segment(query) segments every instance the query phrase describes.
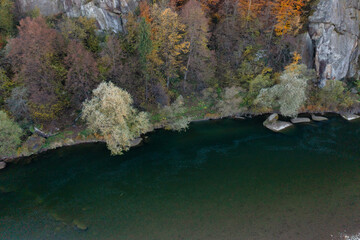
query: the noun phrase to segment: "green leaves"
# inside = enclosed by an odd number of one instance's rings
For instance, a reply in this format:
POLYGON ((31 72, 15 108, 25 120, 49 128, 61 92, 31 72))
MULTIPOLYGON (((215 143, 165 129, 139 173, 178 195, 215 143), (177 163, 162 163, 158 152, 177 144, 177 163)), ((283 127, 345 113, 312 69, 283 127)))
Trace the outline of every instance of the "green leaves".
POLYGON ((16 154, 17 146, 21 143, 21 139, 20 139, 23 134, 23 132, 19 125, 14 122, 9 118, 5 112, 1 111, 0 112, 0 156, 11 156, 16 154))

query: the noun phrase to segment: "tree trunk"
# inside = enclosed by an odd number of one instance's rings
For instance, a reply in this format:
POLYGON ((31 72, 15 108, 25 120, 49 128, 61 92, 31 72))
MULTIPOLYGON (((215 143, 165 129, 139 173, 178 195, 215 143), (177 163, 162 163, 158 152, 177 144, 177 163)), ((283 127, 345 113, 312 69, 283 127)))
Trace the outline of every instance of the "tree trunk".
POLYGON ((184 75, 183 88, 184 93, 185 91, 185 86, 187 78, 187 77, 189 70, 188 71, 189 67, 190 64, 192 51, 190 50, 188 59, 186 67, 186 70, 184 75))

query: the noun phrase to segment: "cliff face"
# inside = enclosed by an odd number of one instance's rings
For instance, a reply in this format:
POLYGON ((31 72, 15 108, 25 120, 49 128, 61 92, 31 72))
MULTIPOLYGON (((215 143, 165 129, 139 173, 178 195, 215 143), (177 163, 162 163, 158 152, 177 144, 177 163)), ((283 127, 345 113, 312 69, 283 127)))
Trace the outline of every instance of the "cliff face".
POLYGON ((310 17, 309 34, 310 38, 311 38, 315 55, 313 60, 317 72, 320 78, 320 85, 323 87, 328 79, 335 79, 340 80, 347 77, 354 77, 358 75, 360 70, 359 65, 359 57, 360 53, 359 46, 360 4, 360 0, 320 0, 319 4, 316 6, 314 14, 310 17))
POLYGON ((71 17, 76 17, 83 16, 95 18, 100 28, 104 30, 120 31, 124 31, 124 20, 122 16, 136 8, 137 4, 137 0, 16 0, 19 8, 20 12, 27 12, 32 10, 37 7, 43 15, 51 15, 63 13, 71 17))

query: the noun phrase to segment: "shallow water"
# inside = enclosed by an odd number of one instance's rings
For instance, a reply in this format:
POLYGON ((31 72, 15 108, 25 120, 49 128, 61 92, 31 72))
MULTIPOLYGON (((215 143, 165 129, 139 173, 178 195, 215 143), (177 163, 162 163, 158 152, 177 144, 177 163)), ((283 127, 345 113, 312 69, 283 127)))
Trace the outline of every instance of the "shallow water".
POLYGON ((0 173, 0 239, 130 239, 153 240, 200 239, 213 240, 264 239, 302 239, 341 239, 345 234, 354 235, 360 232, 360 122, 350 123, 336 117, 327 122, 299 125, 282 134, 273 133, 262 127, 262 118, 247 120, 228 120, 194 123, 186 133, 179 133, 160 130, 149 135, 145 143, 118 157, 111 157, 104 144, 92 144, 59 149, 32 158, 30 164, 12 165, 0 173), (76 228, 74 222, 85 225, 89 228, 85 232, 76 228))

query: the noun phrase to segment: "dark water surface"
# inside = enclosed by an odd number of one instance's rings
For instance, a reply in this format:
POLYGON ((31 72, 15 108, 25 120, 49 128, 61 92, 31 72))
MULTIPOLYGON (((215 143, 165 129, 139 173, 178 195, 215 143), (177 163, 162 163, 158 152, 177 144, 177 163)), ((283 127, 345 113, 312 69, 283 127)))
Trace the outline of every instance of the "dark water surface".
POLYGON ((35 157, 30 164, 13 165, 0 172, 0 239, 110 239, 159 240, 196 239, 205 240, 271 239, 282 240, 299 239, 304 240, 341 239, 341 233, 356 234, 360 232, 360 122, 350 123, 334 116, 329 122, 298 125, 284 134, 275 134, 262 127, 262 119, 242 120, 227 120, 192 124, 190 129, 184 133, 160 131, 150 134, 143 146, 132 149, 121 157, 111 157, 103 144, 77 146, 53 151, 35 157), (87 232, 76 229, 75 224, 88 226, 87 232))

